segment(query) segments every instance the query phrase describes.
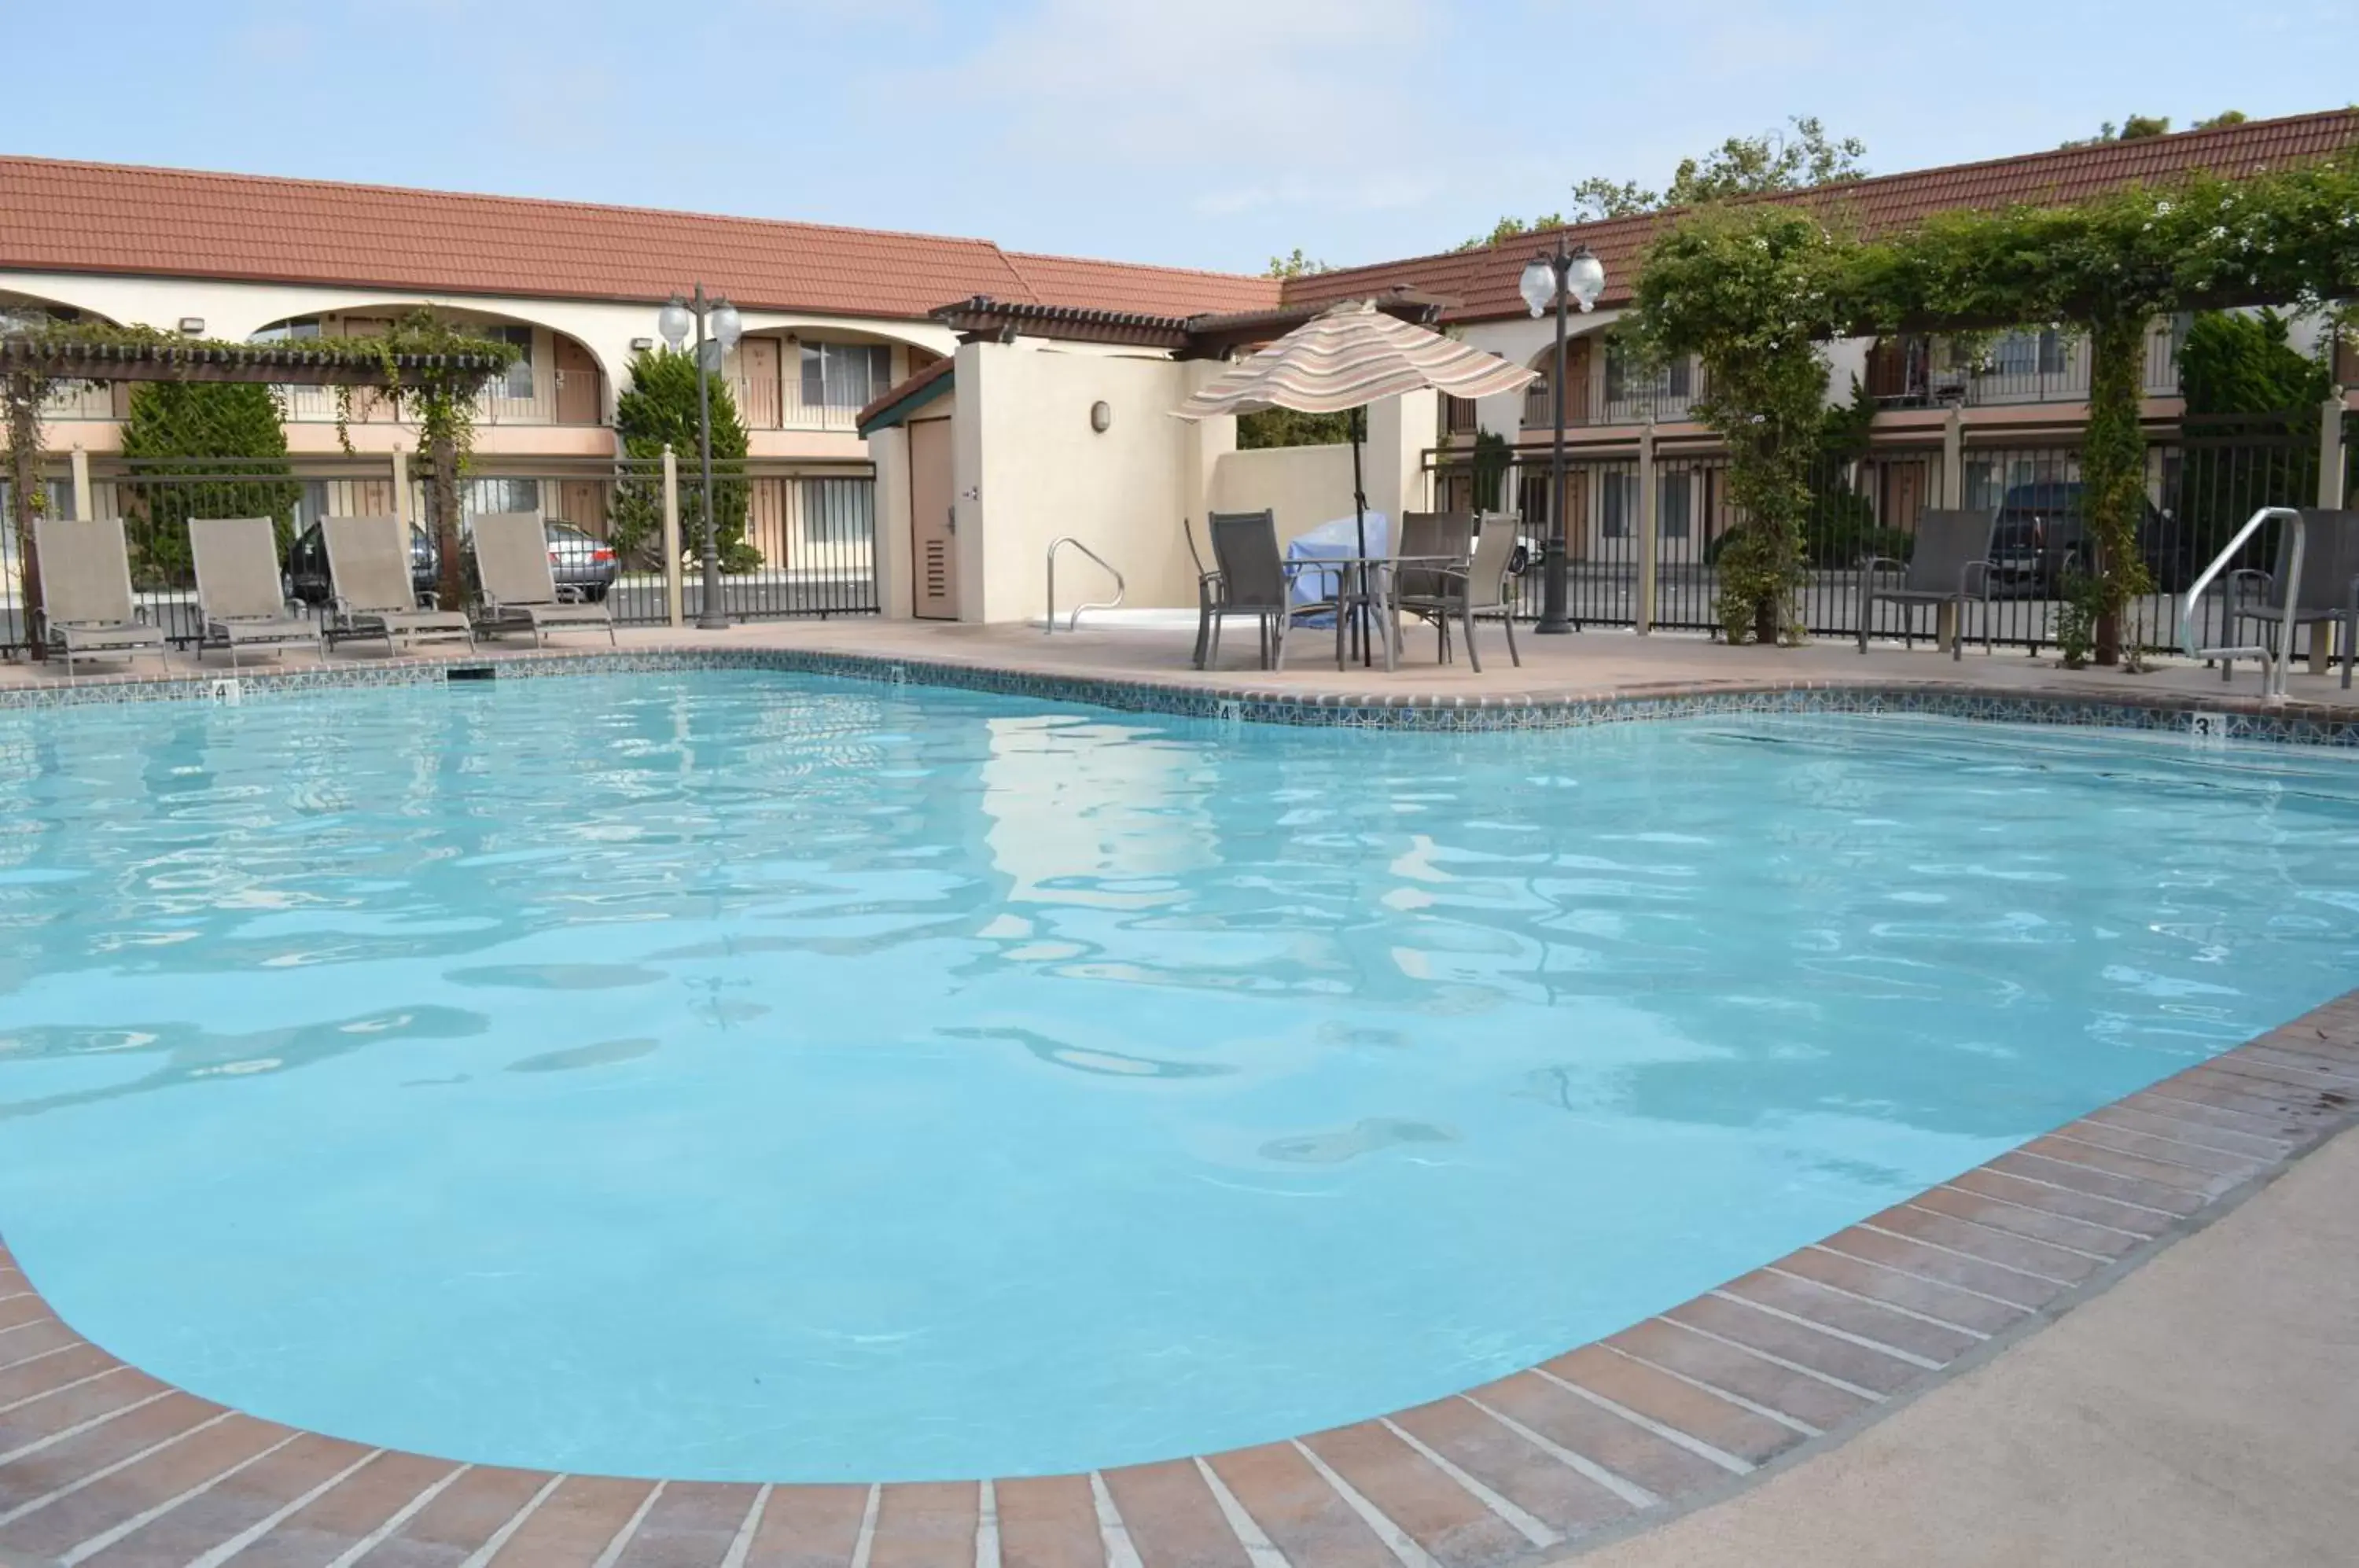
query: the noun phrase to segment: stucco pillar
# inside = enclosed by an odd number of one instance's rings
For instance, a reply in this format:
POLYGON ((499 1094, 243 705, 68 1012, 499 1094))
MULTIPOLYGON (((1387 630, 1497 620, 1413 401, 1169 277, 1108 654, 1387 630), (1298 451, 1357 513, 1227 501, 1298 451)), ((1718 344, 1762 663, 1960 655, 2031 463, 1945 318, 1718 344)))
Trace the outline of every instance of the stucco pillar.
MULTIPOLYGON (((2320 469, 2316 505, 2327 510, 2341 509, 2344 497, 2345 451, 2343 436, 2345 408, 2339 388, 2321 404, 2320 469)), ((2330 622, 2312 625, 2309 662, 2310 673, 2323 675, 2329 672, 2339 649, 2336 643, 2341 632, 2340 623, 2330 622)), ((2320 548, 2314 541, 2310 548, 2320 548)))
POLYGON ((897 426, 875 431, 867 439, 868 452, 875 472, 872 556, 881 616, 905 620, 912 617, 910 468, 908 454, 908 432, 904 427, 897 426))
POLYGON ((1386 514, 1397 539, 1400 517, 1405 511, 1428 509, 1428 480, 1423 466, 1425 452, 1433 445, 1438 430, 1439 395, 1429 388, 1369 404, 1365 423, 1364 479, 1369 507, 1386 514))
POLYGON ((72 516, 82 519, 95 519, 96 514, 91 481, 89 455, 81 444, 75 443, 70 453, 71 481, 73 492, 72 516))

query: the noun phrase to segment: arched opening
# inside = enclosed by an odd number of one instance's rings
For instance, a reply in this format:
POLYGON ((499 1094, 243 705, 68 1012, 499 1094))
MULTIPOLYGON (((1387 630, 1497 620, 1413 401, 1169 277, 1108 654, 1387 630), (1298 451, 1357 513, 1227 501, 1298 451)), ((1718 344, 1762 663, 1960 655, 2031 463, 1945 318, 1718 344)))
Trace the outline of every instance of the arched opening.
MULTIPOLYGON (((42 419, 49 422, 118 420, 127 416, 130 383, 103 384, 81 383, 61 387, 44 404, 42 419)), ((45 297, 0 289, 0 332, 28 331, 47 322, 86 321, 117 325, 110 317, 45 297)))
MULTIPOLYGON (((605 422, 607 399, 604 374, 594 354, 580 340, 558 330, 511 316, 487 311, 436 307, 437 313, 479 334, 515 344, 521 353, 505 376, 484 388, 476 413, 478 425, 599 425, 605 422)), ((353 307, 281 319, 249 334, 251 342, 371 336, 382 332, 397 316, 421 307, 416 302, 392 302, 379 306, 353 307)), ((288 422, 334 421, 338 401, 332 388, 291 387, 284 389, 288 422)), ((353 397, 353 419, 382 423, 394 418, 382 400, 363 393, 353 397)))

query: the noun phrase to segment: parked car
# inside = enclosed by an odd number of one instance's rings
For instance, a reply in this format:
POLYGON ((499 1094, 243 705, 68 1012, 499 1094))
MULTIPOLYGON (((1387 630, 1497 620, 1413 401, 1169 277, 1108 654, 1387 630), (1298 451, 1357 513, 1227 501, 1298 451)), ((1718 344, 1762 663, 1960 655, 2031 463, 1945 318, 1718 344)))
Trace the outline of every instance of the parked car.
MULTIPOLYGON (((560 590, 572 589, 589 602, 603 602, 620 571, 614 550, 576 527, 549 520, 545 525, 554 583, 560 590)), ((288 596, 314 607, 325 604, 331 597, 331 582, 320 528, 315 522, 299 536, 288 554, 288 596)), ((410 561, 413 588, 421 597, 436 590, 439 578, 439 552, 429 534, 414 525, 411 530, 410 561)))
MULTIPOLYGON (((2044 482, 2012 486, 2006 494, 1993 538, 1994 591, 2026 593, 2047 598, 2060 597, 2067 576, 2093 570, 2093 548, 2082 517, 2082 483, 2044 482)), ((2171 517, 2142 498, 2136 541, 2158 590, 2173 593, 2184 588, 2192 576, 2191 544, 2171 517)))
MULTIPOLYGON (((298 537, 287 556, 287 597, 315 608, 328 604, 333 593, 321 529, 315 521, 298 537)), ((422 597, 435 590, 439 574, 439 553, 428 533, 413 525, 410 535, 410 574, 414 591, 422 597)))
POLYGON ((554 583, 560 590, 576 590, 586 602, 603 602, 621 571, 616 553, 608 544, 569 524, 548 520, 545 525, 554 583))

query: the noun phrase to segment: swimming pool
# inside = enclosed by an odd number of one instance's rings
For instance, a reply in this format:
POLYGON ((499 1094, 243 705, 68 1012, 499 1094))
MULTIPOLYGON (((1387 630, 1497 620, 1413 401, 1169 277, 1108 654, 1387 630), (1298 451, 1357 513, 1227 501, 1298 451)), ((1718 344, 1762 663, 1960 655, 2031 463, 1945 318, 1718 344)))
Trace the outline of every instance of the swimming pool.
POLYGON ((1 717, 0 926, 0 1231, 61 1314, 134 1365, 246 1410, 349 1438, 487 1462, 711 1479, 909 1479, 1068 1471, 1254 1443, 1396 1409, 1517 1368, 1688 1297, 2343 991, 2359 955, 2359 766, 2332 755, 1921 720, 1781 716, 1460 736, 1246 726, 753 671, 566 679, 1 717))

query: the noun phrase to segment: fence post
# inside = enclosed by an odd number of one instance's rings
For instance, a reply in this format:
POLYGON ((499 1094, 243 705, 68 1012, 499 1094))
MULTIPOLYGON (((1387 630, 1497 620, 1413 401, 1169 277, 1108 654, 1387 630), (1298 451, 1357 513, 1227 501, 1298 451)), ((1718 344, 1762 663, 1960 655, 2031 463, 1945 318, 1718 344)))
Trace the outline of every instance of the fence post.
POLYGON ((1636 603, 1634 607, 1634 626, 1638 636, 1649 635, 1655 619, 1658 599, 1658 566, 1659 523, 1659 496, 1656 473, 1655 428, 1651 416, 1641 427, 1638 438, 1637 476, 1638 504, 1636 603))
MULTIPOLYGON (((1963 419, 1962 408, 1954 404, 1950 408, 1943 432, 1941 492, 1944 509, 1963 508, 1963 419)), ((1953 599, 1936 607, 1935 649, 1947 652, 1962 633, 1959 605, 1953 599)), ((1859 613, 1866 614, 1863 604, 1859 613)))
POLYGON ((667 615, 669 626, 676 630, 683 626, 683 598, 680 559, 680 535, 677 458, 671 446, 666 442, 661 453, 662 517, 662 544, 665 567, 667 615))
POLYGON ((413 526, 413 504, 408 471, 408 452, 397 446, 390 453, 394 514, 404 526, 404 537, 407 538, 407 530, 413 526))
MULTIPOLYGON (((2320 470, 2315 504, 2324 510, 2341 509, 2344 497, 2343 400, 2338 386, 2321 405, 2320 470)), ((2311 674, 2325 675, 2331 671, 2343 627, 2335 621, 2312 626, 2308 666, 2311 674)))
POLYGON ((78 443, 72 447, 70 456, 70 463, 74 499, 73 511, 75 517, 93 520, 97 516, 91 483, 89 455, 82 445, 78 443))

